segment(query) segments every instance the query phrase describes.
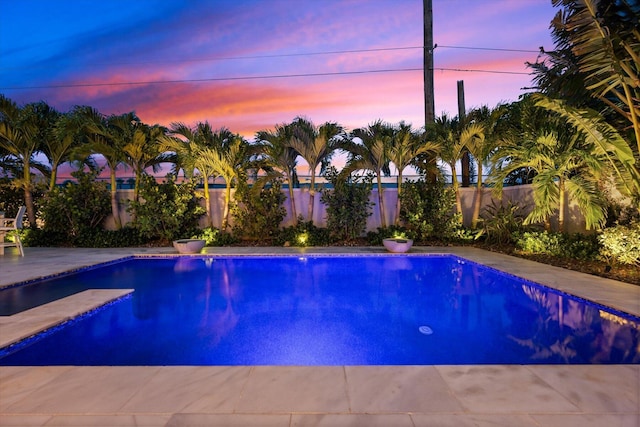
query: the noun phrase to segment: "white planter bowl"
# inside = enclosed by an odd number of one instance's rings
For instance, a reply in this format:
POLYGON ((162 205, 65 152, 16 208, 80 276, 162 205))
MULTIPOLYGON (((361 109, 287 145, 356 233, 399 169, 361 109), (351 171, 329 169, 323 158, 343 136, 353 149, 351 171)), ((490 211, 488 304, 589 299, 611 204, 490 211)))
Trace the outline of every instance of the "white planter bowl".
POLYGON ((181 239, 173 241, 173 245, 176 250, 181 254, 195 254, 199 253, 204 248, 206 241, 201 239, 181 239))
POLYGON ((409 251, 412 246, 414 240, 408 239, 386 238, 388 239, 383 239, 383 244, 387 251, 394 253, 405 253, 409 251))

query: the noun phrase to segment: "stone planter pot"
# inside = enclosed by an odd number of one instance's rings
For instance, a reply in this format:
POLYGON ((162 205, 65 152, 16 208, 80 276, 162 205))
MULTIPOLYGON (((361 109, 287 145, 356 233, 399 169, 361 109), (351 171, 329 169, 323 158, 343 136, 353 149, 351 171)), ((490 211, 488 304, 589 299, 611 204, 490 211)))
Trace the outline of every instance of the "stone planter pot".
POLYGON ((195 254, 199 253, 204 248, 206 241, 201 239, 181 239, 173 241, 173 245, 176 250, 181 254, 195 254))
POLYGON ((394 253, 405 253, 409 251, 413 244, 413 240, 409 239, 389 238, 383 240, 383 244, 387 251, 394 253))

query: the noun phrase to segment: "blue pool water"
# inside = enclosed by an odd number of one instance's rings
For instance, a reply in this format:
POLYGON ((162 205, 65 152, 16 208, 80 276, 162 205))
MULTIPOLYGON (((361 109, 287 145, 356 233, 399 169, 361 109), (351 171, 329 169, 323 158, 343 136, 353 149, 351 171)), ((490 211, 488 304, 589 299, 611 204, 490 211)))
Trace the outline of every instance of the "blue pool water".
POLYGON ((13 300, 6 308, 32 295, 41 302, 86 288, 136 288, 132 295, 15 346, 0 350, 0 365, 354 365, 636 363, 640 320, 454 256, 390 256, 342 256, 190 258, 138 258, 0 292, 0 300, 13 300))

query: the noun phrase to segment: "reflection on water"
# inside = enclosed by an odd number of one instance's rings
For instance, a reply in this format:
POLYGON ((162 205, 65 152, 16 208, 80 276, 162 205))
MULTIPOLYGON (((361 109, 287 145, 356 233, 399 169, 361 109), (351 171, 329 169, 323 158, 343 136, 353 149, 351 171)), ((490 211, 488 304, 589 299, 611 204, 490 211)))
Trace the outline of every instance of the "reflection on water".
POLYGON ((307 257, 272 257, 139 259, 51 282, 50 286, 135 288, 132 298, 114 304, 0 359, 0 364, 37 365, 228 365, 279 364, 286 365, 552 363, 638 363, 638 320, 573 298, 452 256, 307 257))

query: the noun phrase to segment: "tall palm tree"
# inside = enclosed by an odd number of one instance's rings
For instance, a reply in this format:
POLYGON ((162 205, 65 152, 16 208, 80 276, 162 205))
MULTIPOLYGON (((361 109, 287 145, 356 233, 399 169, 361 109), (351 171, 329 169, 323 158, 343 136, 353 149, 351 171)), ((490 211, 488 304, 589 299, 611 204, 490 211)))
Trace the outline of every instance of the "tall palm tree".
POLYGON ((448 165, 451 171, 452 187, 454 191, 456 199, 456 213, 459 214, 460 221, 462 222, 462 207, 460 190, 460 186, 457 174, 457 164, 462 159, 465 147, 466 139, 462 140, 460 136, 460 128, 459 121, 455 118, 451 118, 445 113, 435 119, 434 123, 428 125, 425 129, 425 137, 433 142, 437 147, 437 156, 448 165))
POLYGON ((382 179, 382 174, 390 175, 389 162, 387 153, 391 140, 393 132, 393 127, 379 120, 364 128, 354 129, 351 134, 351 138, 346 142, 344 148, 349 154, 349 158, 342 173, 350 173, 357 170, 370 170, 374 172, 376 176, 378 195, 378 205, 381 224, 382 227, 387 227, 382 179), (354 142, 354 138, 360 139, 361 143, 354 142))
POLYGON ((587 228, 597 228, 603 226, 606 219, 606 204, 597 184, 606 171, 606 161, 604 156, 578 132, 556 116, 551 116, 547 113, 540 114, 541 109, 537 111, 523 110, 529 114, 523 115, 523 131, 518 134, 510 134, 501 140, 500 147, 495 154, 492 178, 497 191, 501 191, 505 178, 515 170, 525 167, 537 172, 532 182, 535 207, 526 219, 526 223, 544 222, 546 228, 550 229, 550 217, 557 212, 559 231, 565 231, 566 199, 574 200, 585 217, 587 228))
POLYGON ((289 145, 308 163, 311 180, 309 192, 308 221, 313 221, 314 202, 314 198, 316 190, 315 185, 316 170, 319 165, 321 166, 321 173, 325 169, 338 145, 338 141, 345 139, 344 131, 343 127, 336 123, 327 122, 317 128, 310 120, 299 117, 292 122, 294 136, 290 141, 289 145))
POLYGON ((475 229, 477 226, 481 209, 484 190, 483 185, 484 164, 486 164, 498 145, 499 138, 506 132, 504 119, 507 109, 505 105, 501 104, 492 109, 486 106, 484 106, 471 110, 468 115, 469 122, 461 133, 460 139, 476 161, 477 173, 477 178, 474 202, 474 207, 471 220, 471 228, 475 229))
POLYGON ((86 106, 78 107, 77 112, 82 121, 81 139, 82 143, 74 149, 72 156, 75 158, 83 159, 92 154, 97 154, 102 156, 105 160, 109 169, 110 179, 110 190, 112 214, 116 229, 120 229, 122 224, 119 212, 119 201, 117 195, 117 187, 116 174, 118 167, 126 162, 126 156, 123 149, 128 140, 122 135, 119 126, 113 123, 123 119, 116 116, 106 117, 94 108, 86 106))
POLYGON ((294 225, 297 225, 298 221, 293 189, 297 178, 296 168, 298 155, 297 151, 289 145, 293 137, 293 130, 291 124, 287 125, 276 125, 274 131, 258 131, 255 139, 262 152, 267 158, 267 163, 271 166, 282 171, 288 186, 290 207, 294 225))
POLYGON ((50 108, 43 102, 30 104, 20 107, 14 102, 0 94, 0 147, 4 150, 19 163, 23 173, 22 178, 15 180, 23 189, 30 227, 37 227, 32 189, 33 185, 31 171, 36 164, 33 157, 42 147, 43 132, 47 131, 50 124, 47 118, 50 108))
POLYGON ((417 157, 428 152, 437 150, 437 144, 430 141, 423 141, 418 134, 413 131, 410 124, 401 121, 397 126, 394 126, 389 144, 388 155, 388 159, 393 163, 397 170, 397 198, 394 224, 400 226, 401 201, 403 174, 404 169, 414 163, 417 157))
POLYGON ((51 165, 51 174, 49 184, 50 192, 54 187, 57 180, 57 172, 60 165, 78 159, 73 159, 73 154, 74 150, 80 143, 80 137, 83 126, 83 119, 82 114, 84 107, 76 106, 67 113, 60 114, 57 118, 53 127, 53 136, 44 140, 43 152, 47 157, 51 165))
POLYGON ((161 164, 168 161, 168 156, 160 152, 159 148, 162 137, 166 134, 166 129, 159 125, 150 126, 140 122, 123 123, 121 120, 117 120, 117 126, 124 125, 123 134, 127 134, 132 131, 130 138, 122 148, 126 158, 125 163, 133 169, 135 175, 134 194, 133 200, 138 201, 139 188, 141 183, 142 175, 146 173, 146 169, 151 168, 153 172, 159 172, 161 164))
POLYGON ((250 155, 247 142, 239 135, 234 134, 223 128, 213 133, 215 146, 198 149, 195 165, 197 169, 204 169, 224 178, 225 182, 225 195, 222 226, 223 231, 227 229, 229 225, 229 218, 231 199, 231 188, 238 180, 242 178, 247 160, 250 155))

